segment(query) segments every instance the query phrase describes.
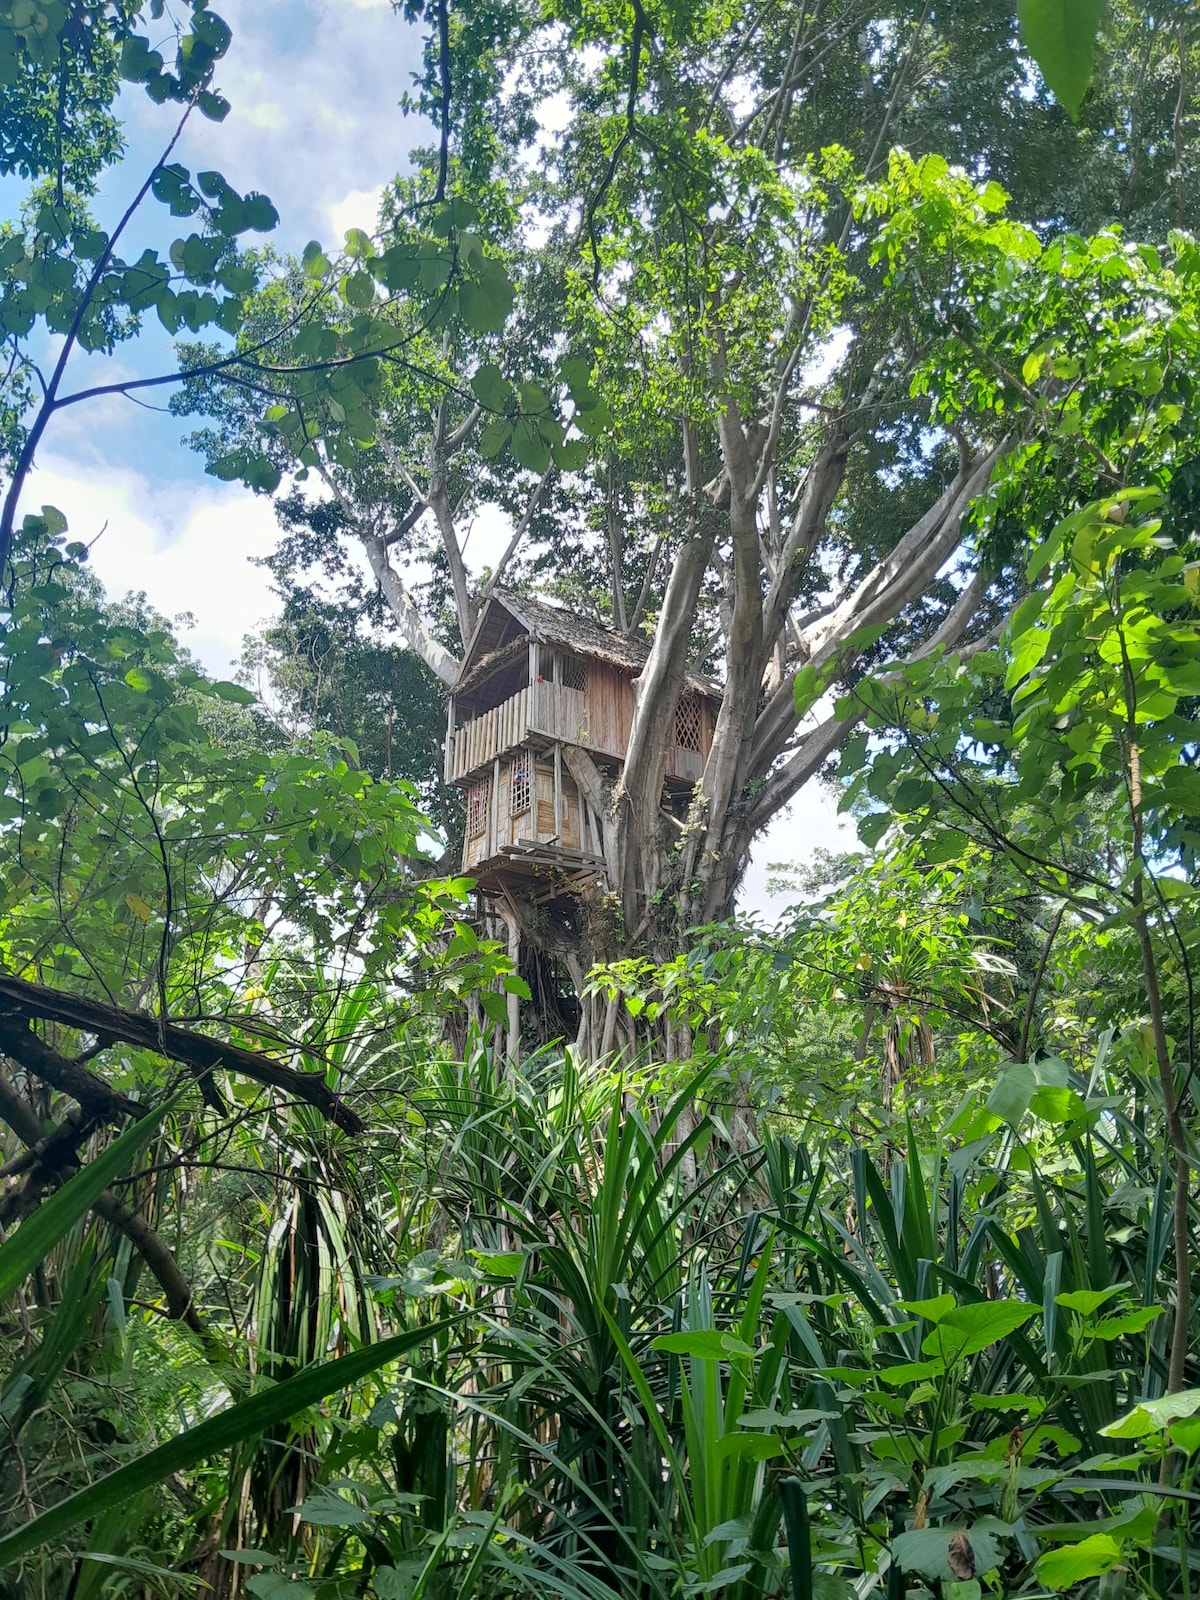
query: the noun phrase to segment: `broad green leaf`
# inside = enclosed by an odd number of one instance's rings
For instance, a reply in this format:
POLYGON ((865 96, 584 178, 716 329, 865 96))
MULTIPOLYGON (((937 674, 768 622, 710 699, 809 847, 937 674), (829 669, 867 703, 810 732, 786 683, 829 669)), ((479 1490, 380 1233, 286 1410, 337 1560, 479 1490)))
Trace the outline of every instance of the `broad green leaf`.
POLYGON ((1048 86, 1074 120, 1092 79, 1094 47, 1101 14, 1100 0, 1018 0, 1018 13, 1024 42, 1037 63, 1048 86))
POLYGON ((1122 1284, 1102 1290, 1079 1290, 1060 1293, 1055 1298, 1057 1304, 1085 1316, 1089 1316, 1109 1300, 1121 1292, 1122 1284))
POLYGON ((748 1357, 754 1355, 754 1348, 734 1335, 716 1330, 695 1330, 660 1336, 653 1341, 652 1348, 670 1354, 686 1356, 694 1359, 727 1360, 733 1357, 748 1357))
POLYGON ((860 819, 858 826, 858 833, 862 842, 872 849, 877 845, 893 822, 891 811, 882 810, 873 812, 860 819))
POLYGON ((1099 1532, 1076 1543, 1046 1552, 1037 1562, 1036 1571, 1040 1581, 1053 1589, 1062 1590, 1082 1581, 1110 1571, 1121 1559, 1121 1545, 1109 1534, 1099 1532))
MULTIPOLYGON (((793 695, 795 711, 798 717, 804 717, 810 712, 828 686, 830 678, 829 669, 806 664, 797 671, 793 685, 793 695)), ((866 736, 862 735, 862 752, 865 757, 866 736)), ((844 766, 838 770, 850 771, 855 770, 853 766, 844 766)), ((850 742, 857 746, 857 739, 850 742)))
POLYGON ((930 1298, 914 1300, 900 1300, 896 1302, 900 1309, 934 1323, 940 1322, 957 1304, 955 1297, 950 1294, 942 1294, 930 1298))
POLYGON ((983 1301, 957 1307, 943 1318, 922 1343, 922 1351, 929 1356, 941 1356, 948 1361, 960 1360, 1002 1340, 1025 1324, 1035 1313, 1035 1307, 1012 1301, 983 1301))
POLYGON ((265 1572, 254 1575, 245 1581, 245 1590, 259 1600, 314 1600, 317 1591, 307 1581, 277 1572, 265 1572))
POLYGON ((1088 1331, 1093 1337, 1108 1341, 1127 1335, 1141 1333, 1155 1320, 1164 1313, 1162 1307, 1153 1306, 1139 1308, 1129 1312, 1096 1320, 1089 1325, 1088 1331))
POLYGON ((925 1528, 901 1533, 891 1542, 892 1558, 903 1571, 917 1573, 926 1578, 947 1581, 966 1581, 961 1558, 952 1566, 950 1545, 953 1538, 965 1538, 970 1547, 976 1573, 983 1575, 995 1568, 999 1561, 999 1549, 993 1536, 987 1531, 976 1529, 925 1528))
POLYGON ((1037 1077, 1033 1067, 1025 1063, 1014 1063, 1007 1065, 989 1095, 986 1104, 988 1109, 1014 1127, 1019 1124, 1027 1111, 1038 1087, 1037 1077))
POLYGON ((294 1509, 300 1521, 316 1526, 331 1527, 352 1527, 371 1523, 372 1516, 361 1507, 331 1492, 319 1491, 305 1500, 302 1505, 294 1509))
POLYGON ((554 446, 552 453, 556 465, 564 471, 577 471, 586 466, 591 454, 587 441, 580 439, 566 439, 554 446))
POLYGON ((537 473, 544 472, 550 460, 551 451, 534 419, 521 417, 514 425, 511 440, 512 454, 520 466, 537 473))
POLYGON ((783 1453, 783 1445, 778 1439, 764 1434, 748 1433, 726 1434, 716 1442, 715 1452, 718 1460, 743 1460, 762 1461, 775 1458, 783 1453))
POLYGON ((1200 1417, 1178 1418, 1169 1425, 1169 1433, 1172 1443, 1187 1454, 1194 1454, 1200 1447, 1200 1417))
POLYGON ((256 704, 256 695, 243 685, 228 681, 214 681, 206 686, 207 691, 217 699, 230 703, 245 706, 256 704))
POLYGON ((1160 1431, 1177 1419, 1193 1417, 1200 1409, 1200 1389, 1189 1389, 1164 1396, 1156 1400, 1141 1402, 1123 1417, 1099 1429, 1105 1436, 1122 1439, 1137 1439, 1160 1431))
POLYGON ((482 366, 476 371, 471 380, 471 388, 476 398, 485 409, 502 413, 512 396, 512 389, 497 365, 489 363, 482 366))

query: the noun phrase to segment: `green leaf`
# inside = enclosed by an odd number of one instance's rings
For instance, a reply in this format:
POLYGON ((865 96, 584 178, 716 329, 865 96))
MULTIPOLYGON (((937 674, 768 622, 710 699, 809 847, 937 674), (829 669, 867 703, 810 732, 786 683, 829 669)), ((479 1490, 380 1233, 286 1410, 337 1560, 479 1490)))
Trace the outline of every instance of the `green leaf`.
POLYGON ((410 1600, 424 1567, 423 1562, 406 1562, 399 1566, 381 1566, 374 1569, 371 1580, 375 1595, 381 1600, 410 1600))
POLYGON ((987 1108, 1012 1126, 1017 1126, 1025 1115, 1038 1088, 1037 1078, 1033 1067, 1025 1063, 1012 1062, 1006 1067, 990 1093, 986 1102, 987 1108))
POLYGON ((939 1355, 948 1361, 959 1360, 999 1342, 1025 1324, 1035 1313, 1035 1307, 1015 1301, 984 1301, 957 1307, 946 1315, 922 1342, 922 1351, 929 1356, 939 1355))
POLYGON ((500 1027, 506 1026, 508 1018, 508 1006, 505 997, 490 991, 483 991, 477 997, 482 1010, 491 1022, 500 1027))
POLYGON ((1024 43, 1037 63, 1049 88, 1074 120, 1092 79, 1094 47, 1101 15, 1101 0, 1018 0, 1018 14, 1024 43))
POLYGON ((510 423, 507 417, 501 414, 492 416, 482 430, 479 443, 480 454, 486 459, 494 459, 503 451, 510 437, 510 423))
POLYGON ((893 818, 891 812, 886 810, 871 813, 859 820, 858 829, 859 837, 868 847, 873 848, 877 845, 892 824, 893 818))
POLYGON ((585 467, 590 457, 590 452, 587 442, 581 439, 567 439, 555 445, 552 452, 553 458, 557 466, 564 471, 577 471, 585 467))
MULTIPOLYGON (((827 687, 829 680, 829 669, 821 669, 809 663, 797 670, 793 685, 793 696, 795 712, 798 717, 804 717, 809 713, 827 687)), ((861 735, 861 758, 865 759, 866 735, 861 735)), ((838 770, 847 772, 855 770, 855 766, 846 766, 838 770)), ((859 739, 852 739, 849 744, 858 745, 859 739)))
POLYGON ((519 465, 536 473, 544 472, 550 460, 550 447, 543 438, 535 420, 522 417, 514 426, 511 441, 512 454, 519 465))
POLYGON ((323 252, 321 245, 316 241, 310 241, 305 247, 302 253, 301 262, 305 276, 311 279, 318 279, 327 275, 331 269, 331 264, 323 252))
POLYGON ((896 1301, 900 1309, 936 1324, 955 1308, 957 1303, 953 1295, 946 1293, 928 1298, 911 1300, 907 1299, 896 1301))
POLYGON ((1089 1316, 1101 1306, 1121 1292, 1121 1284, 1104 1290, 1079 1290, 1060 1293, 1055 1298, 1057 1304, 1085 1316, 1089 1316))
POLYGON ((1086 1579, 1100 1575, 1112 1569, 1121 1558, 1121 1546, 1111 1535, 1099 1532, 1076 1543, 1046 1552, 1037 1562, 1036 1571, 1040 1581, 1053 1589, 1062 1590, 1086 1579))
POLYGON ((294 1509, 300 1521, 316 1526, 331 1527, 351 1527, 372 1523, 371 1515, 361 1507, 331 1492, 320 1491, 305 1500, 301 1506, 294 1509))
POLYGON ((204 90, 198 97, 197 104, 201 114, 209 120, 222 123, 228 115, 231 108, 230 102, 218 93, 210 90, 204 90))
POLYGON ((458 294, 459 311, 468 328, 475 333, 498 333, 503 330, 515 299, 515 291, 502 271, 498 277, 490 273, 481 282, 469 281, 462 284, 458 294))
POLYGON ((454 1326, 456 1319, 445 1319, 396 1335, 342 1357, 311 1366, 288 1379, 234 1405, 64 1499, 39 1516, 0 1539, 0 1567, 8 1565, 72 1527, 132 1498, 174 1474, 276 1426, 391 1362, 400 1359, 421 1344, 454 1326))
POLYGON ((207 692, 221 701, 244 706, 256 704, 256 695, 243 685, 227 681, 214 681, 204 686, 207 692))
POLYGON ((239 232, 249 230, 264 232, 271 231, 278 225, 279 217, 278 212, 268 197, 259 193, 251 193, 245 197, 241 209, 239 232))
MULTIPOLYGON (((134 1155, 147 1143, 164 1117, 177 1105, 182 1096, 180 1092, 125 1130, 116 1140, 39 1207, 0 1247, 0 1301, 5 1300, 46 1257, 56 1243, 83 1217, 101 1193, 126 1172, 134 1155)), ((5 1543, 0 1539, 0 1553, 5 1543)))
POLYGON ((309 1582, 280 1573, 274 1572, 262 1572, 246 1580, 244 1589, 258 1600, 313 1600, 316 1592, 309 1582))
POLYGON ((783 1445, 779 1440, 768 1435, 751 1433, 726 1434, 716 1442, 715 1457, 718 1461, 735 1460, 763 1461, 776 1458, 783 1453, 783 1445))
POLYGON ((1099 1431, 1107 1437, 1123 1439, 1140 1438, 1162 1430, 1176 1419, 1190 1417, 1200 1411, 1200 1389, 1191 1389, 1164 1396, 1157 1400, 1141 1402, 1125 1416, 1103 1427, 1099 1431))
POLYGON ((1128 1334, 1142 1333, 1148 1325, 1163 1314, 1163 1308, 1156 1306, 1139 1308, 1130 1312, 1097 1320, 1088 1327, 1088 1331, 1093 1337, 1106 1341, 1111 1341, 1128 1334))
POLYGON ((476 371, 471 380, 471 389, 476 398, 484 408, 502 414, 512 395, 512 388, 503 375, 499 367, 492 362, 482 366, 476 371))
POLYGON ((686 1356, 692 1359, 727 1360, 733 1357, 748 1357, 754 1355, 753 1347, 734 1335, 712 1329, 687 1331, 661 1336, 653 1341, 652 1348, 665 1353, 686 1356))
POLYGON ((904 1572, 915 1572, 926 1578, 953 1581, 962 1579, 963 1574, 950 1564, 950 1542, 957 1534, 965 1533, 973 1554, 976 1572, 982 1574, 990 1571, 998 1565, 999 1553, 995 1540, 988 1532, 979 1529, 963 1530, 939 1528, 927 1528, 903 1533, 892 1540, 892 1559, 904 1572))

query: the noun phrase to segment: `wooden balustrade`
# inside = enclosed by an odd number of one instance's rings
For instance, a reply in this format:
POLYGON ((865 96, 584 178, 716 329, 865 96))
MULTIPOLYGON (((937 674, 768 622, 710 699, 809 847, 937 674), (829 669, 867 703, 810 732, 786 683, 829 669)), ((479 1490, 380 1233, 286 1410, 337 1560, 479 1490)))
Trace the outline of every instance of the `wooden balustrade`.
POLYGON ((575 744, 618 759, 625 753, 615 717, 605 715, 606 703, 593 706, 588 693, 550 682, 539 682, 521 689, 507 700, 454 730, 451 758, 447 765, 447 781, 456 782, 487 768, 495 758, 520 747, 532 737, 575 744))
POLYGON ((453 757, 450 767, 449 781, 456 781, 486 766, 502 753, 520 746, 529 734, 531 690, 527 686, 499 705, 471 720, 456 730, 453 737, 453 757))

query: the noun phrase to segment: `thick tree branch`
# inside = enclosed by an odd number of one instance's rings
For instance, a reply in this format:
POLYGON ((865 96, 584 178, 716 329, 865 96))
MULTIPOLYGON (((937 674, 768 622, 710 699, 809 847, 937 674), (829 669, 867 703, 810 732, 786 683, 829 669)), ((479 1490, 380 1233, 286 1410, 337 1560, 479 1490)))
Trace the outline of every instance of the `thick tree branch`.
POLYGON ((212 1039, 150 1014, 120 1010, 112 1006, 7 975, 0 975, 0 1007, 12 1017, 55 1022, 84 1032, 130 1043, 186 1066, 200 1078, 219 1069, 283 1091, 314 1107, 348 1133, 356 1134, 364 1130, 363 1121, 330 1090, 322 1074, 297 1071, 261 1053, 212 1039))
MULTIPOLYGON (((145 1108, 107 1085, 85 1066, 64 1056, 47 1044, 34 1030, 26 1012, 0 1016, 0 1050, 28 1072, 53 1088, 74 1098, 86 1113, 98 1122, 118 1123, 127 1117, 139 1118, 145 1114, 145 1108)), ((112 1036, 105 1031, 104 1036, 111 1040, 112 1036)))
POLYGON ((974 499, 985 488, 995 464, 1009 446, 1006 439, 964 467, 934 504, 839 605, 808 631, 806 642, 812 663, 819 666, 830 659, 849 636, 864 626, 892 621, 907 604, 924 592, 961 541, 963 521, 974 499))
POLYGON ((456 681, 460 664, 458 659, 433 635, 399 575, 388 559, 387 544, 382 536, 363 532, 359 535, 371 567, 406 642, 445 685, 450 686, 456 681))

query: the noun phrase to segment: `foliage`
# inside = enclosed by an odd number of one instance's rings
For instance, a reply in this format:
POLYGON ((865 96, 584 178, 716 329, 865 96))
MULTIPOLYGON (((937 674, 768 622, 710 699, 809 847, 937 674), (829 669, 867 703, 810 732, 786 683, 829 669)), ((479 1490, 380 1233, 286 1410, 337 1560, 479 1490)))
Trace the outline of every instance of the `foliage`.
POLYGON ((808 1599, 1085 1595, 1187 1600, 1200 1536, 1200 1319, 1192 962, 1196 944, 1196 245, 1179 229, 1147 245, 1110 226, 1085 239, 1060 224, 1115 212, 1168 160, 1172 210, 1189 153, 1182 110, 1167 134, 1159 84, 1132 134, 1130 72, 1170 67, 1181 108, 1195 40, 1115 4, 1100 27, 1092 92, 1063 26, 1090 7, 1023 5, 1025 34, 1078 132, 1030 77, 1007 15, 826 7, 820 36, 789 7, 409 8, 434 30, 419 100, 440 133, 428 163, 387 197, 379 231, 285 263, 236 241, 275 220, 270 202, 160 160, 144 189, 204 231, 130 264, 84 210, 116 152, 116 72, 163 102, 223 115, 212 78, 229 30, 197 3, 169 68, 143 31, 161 5, 0 5, 0 84, 18 168, 40 189, 0 245, 0 314, 15 345, 5 402, 11 466, 0 660, 0 1352, 0 1594, 58 1600, 198 1593, 279 1600, 808 1599), (449 676, 475 610, 454 519, 491 498, 514 518, 521 561, 632 633, 656 629, 627 770, 610 796, 643 830, 623 859, 627 945, 590 977, 592 1059, 562 1044, 522 1054, 508 1002, 533 998, 474 916, 468 884, 429 876, 429 727, 409 656, 351 634, 384 614, 435 675, 449 676), (16 526, 15 505, 48 422, 90 393, 61 387, 74 348, 115 351, 148 310, 191 335, 184 406, 212 411, 211 466, 269 492, 292 474, 276 571, 289 611, 260 658, 279 704, 205 677, 146 607, 109 605, 52 507, 16 526), (871 854, 813 868, 806 902, 778 929, 720 921, 756 827, 840 749, 843 794, 871 854), (726 688, 714 756, 685 815, 663 808, 662 727, 707 626, 726 688), (44 394, 31 401, 33 331, 64 336, 44 394), (1062 130, 1070 206, 1036 155, 1047 126, 1062 130), (534 159, 539 106, 562 95, 563 137, 534 159), (997 42, 994 95, 957 69, 997 42), (383 601, 355 574, 339 540, 360 538, 383 601), (389 706, 406 728, 393 746, 368 722, 389 706), (415 601, 392 558, 429 567, 415 601), (1011 209, 992 173, 1014 148, 1011 209), (305 576, 319 555, 333 596, 305 576))

